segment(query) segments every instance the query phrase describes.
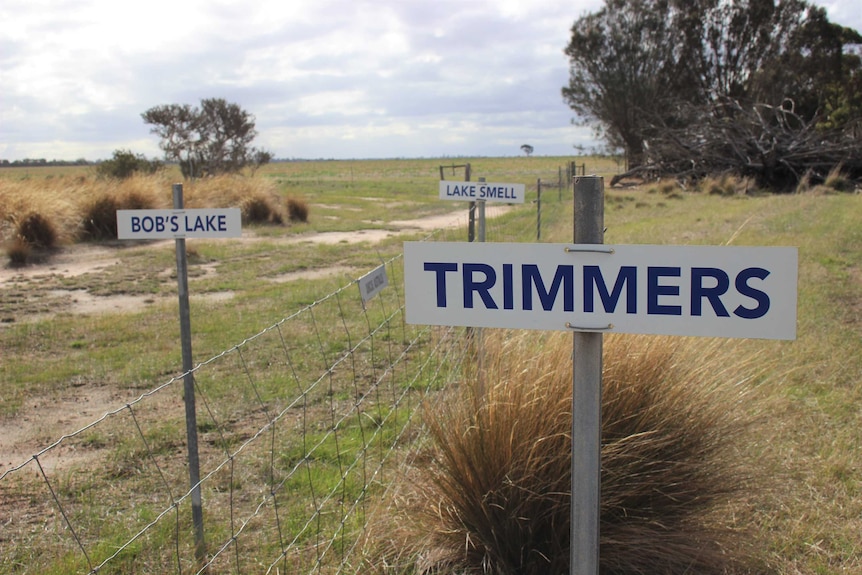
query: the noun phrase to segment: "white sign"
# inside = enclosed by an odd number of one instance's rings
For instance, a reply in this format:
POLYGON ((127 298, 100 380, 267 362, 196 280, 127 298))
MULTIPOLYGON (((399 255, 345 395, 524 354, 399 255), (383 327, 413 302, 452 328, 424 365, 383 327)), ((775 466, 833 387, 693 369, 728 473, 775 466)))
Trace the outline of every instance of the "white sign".
POLYGON ((525 203, 525 184, 509 183, 463 182, 442 180, 439 184, 439 198, 445 200, 454 200, 469 201, 484 200, 488 202, 519 203, 525 203))
POLYGON ((169 239, 192 238, 241 238, 241 212, 239 208, 225 208, 223 209, 142 210, 117 210, 118 239, 169 239))
POLYGON ((384 264, 359 278, 358 283, 362 300, 364 304, 370 300, 388 285, 388 278, 384 264))
POLYGON ((587 331, 777 339, 796 339, 797 277, 797 248, 787 247, 730 247, 696 246, 540 244, 444 242, 405 242, 404 249, 406 316, 407 323, 460 326, 587 331))

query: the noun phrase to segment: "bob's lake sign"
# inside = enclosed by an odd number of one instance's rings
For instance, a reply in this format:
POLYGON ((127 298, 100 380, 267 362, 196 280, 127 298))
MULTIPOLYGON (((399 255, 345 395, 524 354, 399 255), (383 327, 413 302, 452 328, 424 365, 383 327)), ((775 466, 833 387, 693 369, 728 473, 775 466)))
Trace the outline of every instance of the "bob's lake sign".
POLYGON ((241 238, 242 231, 241 212, 239 208, 216 208, 214 209, 185 209, 117 210, 117 219, 118 239, 177 239, 200 238, 241 238))
POLYGON ((525 203, 525 184, 509 183, 467 182, 440 180, 439 185, 439 199, 444 200, 476 201, 481 200, 488 202, 519 203, 525 203))
POLYGON ((463 242, 405 242, 404 248, 406 319, 409 324, 586 331, 791 340, 796 338, 797 279, 798 255, 795 247, 747 247, 574 244, 475 243, 463 242))

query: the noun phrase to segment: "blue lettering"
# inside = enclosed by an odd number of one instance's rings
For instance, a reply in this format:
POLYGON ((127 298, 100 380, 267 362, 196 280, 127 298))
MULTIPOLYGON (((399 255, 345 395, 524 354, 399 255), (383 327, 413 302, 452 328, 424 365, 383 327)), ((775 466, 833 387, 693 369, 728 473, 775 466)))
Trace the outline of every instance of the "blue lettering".
POLYGON ((475 184, 465 184, 460 186, 456 184, 451 186, 447 184, 446 189, 446 196, 452 196, 475 197, 476 192, 476 188, 475 184))
POLYGON ((545 286, 537 266, 533 264, 523 264, 522 269, 522 306, 524 310, 533 310, 532 300, 533 286, 535 286, 543 309, 548 312, 552 309, 561 285, 563 286, 564 310, 568 312, 574 311, 574 267, 570 265, 561 265, 557 267, 550 290, 546 291, 545 286))
POLYGON ((141 230, 141 221, 139 217, 137 216, 132 216, 131 219, 131 226, 132 232, 140 232, 141 230))
POLYGON ((681 288, 677 285, 661 285, 659 282, 662 277, 681 277, 681 269, 678 267, 655 266, 657 267, 648 267, 647 273, 648 279, 647 284, 647 292, 648 304, 647 313, 650 315, 682 315, 682 310, 681 306, 673 305, 660 305, 658 302, 660 296, 678 296, 681 288))
POLYGON ((173 214, 170 218, 171 226, 170 231, 175 233, 179 231, 178 216, 173 214))
POLYGON ((622 266, 615 282, 612 293, 609 293, 599 266, 584 266, 584 312, 594 312, 594 291, 593 286, 598 289, 605 312, 614 312, 625 285, 629 286, 626 292, 626 313, 633 314, 637 313, 637 292, 636 283, 637 269, 633 266, 622 266))
POLYGON ((747 268, 739 273, 735 280, 735 286, 737 291, 741 294, 751 298, 757 302, 758 306, 753 309, 746 308, 741 305, 734 310, 734 315, 746 319, 756 319, 764 316, 768 311, 770 307, 770 300, 768 295, 762 291, 754 288, 748 285, 748 280, 755 278, 762 280, 766 278, 771 272, 762 268, 747 268))
POLYGON ((222 214, 218 216, 218 231, 224 232, 228 232, 226 220, 226 216, 222 214))
POLYGON ((424 271, 431 271, 435 272, 436 278, 436 307, 443 308, 447 307, 445 272, 456 272, 458 268, 457 263, 437 262, 426 262, 424 265, 424 271))
POLYGON ((463 295, 465 308, 473 308, 473 293, 478 292, 487 310, 488 309, 499 309, 490 294, 489 290, 496 282, 496 273, 493 267, 489 265, 479 263, 475 264, 465 263, 462 270, 463 276, 463 295), (483 281, 474 281, 473 276, 474 272, 478 272, 484 274, 485 278, 483 281))
POLYGON ((503 264, 503 309, 510 310, 514 309, 513 272, 513 264, 503 264))
POLYGON ((515 199, 514 188, 506 186, 493 186, 481 185, 479 189, 479 198, 515 199))
POLYGON ((189 215, 185 215, 185 231, 188 232, 207 231, 205 224, 205 220, 199 216, 195 216, 194 219, 190 227, 189 215))
POLYGON ((691 291, 691 312, 692 316, 702 316, 702 301, 705 297, 709 302, 718 317, 729 317, 729 314, 720 299, 720 296, 727 292, 730 284, 728 274, 721 269, 713 268, 700 268, 696 267, 691 270, 692 274, 691 291), (708 277, 715 280, 715 286, 710 288, 704 287, 703 280, 708 277))

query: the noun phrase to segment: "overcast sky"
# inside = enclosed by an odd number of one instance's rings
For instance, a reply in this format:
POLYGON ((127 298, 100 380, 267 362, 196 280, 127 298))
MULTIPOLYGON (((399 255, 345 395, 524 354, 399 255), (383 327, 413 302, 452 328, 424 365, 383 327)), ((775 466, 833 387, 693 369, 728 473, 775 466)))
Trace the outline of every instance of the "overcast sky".
MULTIPOLYGON (((198 104, 202 98, 222 97, 254 114, 259 135, 255 143, 282 158, 367 158, 519 155, 521 144, 531 144, 540 155, 571 155, 575 145, 593 145, 590 129, 572 126, 572 115, 559 93, 568 80, 567 60, 563 52, 574 20, 601 7, 601 0, 154 0, 139 3, 110 0, 1 0, 0 5, 0 159, 46 158, 71 160, 108 158, 118 148, 159 158, 158 139, 141 120, 141 113, 152 106, 171 103, 198 104)), ((830 20, 862 31, 862 13, 857 0, 816 0, 829 10, 830 20)))

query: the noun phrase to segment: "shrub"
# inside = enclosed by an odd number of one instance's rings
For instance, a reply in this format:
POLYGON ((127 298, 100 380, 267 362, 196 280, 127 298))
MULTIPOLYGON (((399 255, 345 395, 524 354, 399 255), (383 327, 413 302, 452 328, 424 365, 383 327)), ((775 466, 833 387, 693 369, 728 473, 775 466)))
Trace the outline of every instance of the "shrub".
MULTIPOLYGON (((571 428, 571 339, 554 335, 537 342, 522 337, 485 347, 484 394, 474 378, 459 395, 428 409, 427 422, 434 444, 424 458, 434 463, 426 468, 410 470, 385 511, 386 518, 372 524, 368 542, 368 567, 379 572, 533 574, 566 573, 569 563, 571 428)), ((619 575, 650 573, 673 574, 724 574, 752 563, 745 534, 728 526, 732 522, 720 515, 724 505, 752 484, 733 448, 747 422, 734 408, 742 400, 725 357, 707 346, 683 348, 679 338, 606 337, 604 365, 601 530, 601 572, 619 575)))
POLYGON ((309 206, 304 200, 293 198, 287 198, 287 208, 290 221, 295 222, 308 222, 309 210, 309 206))
POLYGON ((128 150, 114 150, 112 159, 103 161, 97 166, 96 171, 97 176, 104 178, 125 179, 129 178, 137 173, 148 175, 153 174, 163 168, 163 164, 157 160, 148 160, 141 154, 135 154, 128 150))

